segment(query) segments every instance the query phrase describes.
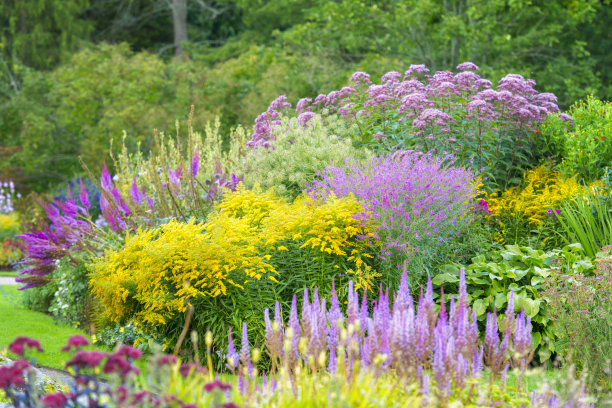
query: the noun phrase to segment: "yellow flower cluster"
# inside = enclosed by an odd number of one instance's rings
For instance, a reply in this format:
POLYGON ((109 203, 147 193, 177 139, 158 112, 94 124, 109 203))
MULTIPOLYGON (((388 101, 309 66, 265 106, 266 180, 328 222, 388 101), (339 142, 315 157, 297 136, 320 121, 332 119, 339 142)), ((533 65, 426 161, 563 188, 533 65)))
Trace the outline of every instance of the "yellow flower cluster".
POLYGON ((15 213, 8 214, 0 214, 0 237, 3 232, 15 231, 15 232, 19 230, 20 226, 18 215, 15 213))
POLYGON ((282 278, 270 261, 275 252, 287 252, 287 246, 312 249, 320 253, 340 255, 357 269, 362 266, 368 244, 367 240, 356 240, 357 236, 372 237, 373 227, 361 223, 353 215, 364 211, 363 206, 353 197, 338 198, 332 197, 318 203, 308 198, 301 198, 292 203, 280 199, 271 192, 263 192, 259 189, 247 190, 240 186, 236 192, 227 194, 224 200, 218 204, 205 223, 191 220, 187 223, 172 220, 156 229, 140 231, 132 236, 127 236, 123 249, 107 251, 106 256, 90 265, 92 293, 99 299, 106 317, 114 321, 134 318, 136 323, 152 326, 163 324, 175 313, 185 311, 191 299, 199 296, 214 297, 226 294, 229 286, 241 288, 249 281, 267 278, 275 282, 282 278))
POLYGON ((560 173, 552 170, 548 165, 542 165, 525 172, 521 186, 511 188, 500 194, 494 193, 487 196, 488 206, 491 217, 498 218, 502 216, 523 217, 530 224, 537 226, 541 225, 549 214, 548 210, 555 211, 563 200, 574 198, 578 194, 584 193, 586 188, 577 181, 575 177, 567 178, 562 178, 560 173))

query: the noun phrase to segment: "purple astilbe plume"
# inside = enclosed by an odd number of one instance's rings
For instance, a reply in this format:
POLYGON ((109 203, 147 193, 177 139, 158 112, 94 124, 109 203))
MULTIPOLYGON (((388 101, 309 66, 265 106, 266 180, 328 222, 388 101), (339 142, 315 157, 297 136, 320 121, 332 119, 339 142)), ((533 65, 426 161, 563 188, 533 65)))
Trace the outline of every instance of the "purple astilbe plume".
POLYGON ((247 326, 246 322, 243 322, 242 331, 242 337, 240 354, 239 359, 242 367, 247 369, 249 377, 251 377, 253 372, 253 367, 252 365, 250 349, 248 335, 247 326))
POLYGON ((235 348, 234 342, 233 340, 231 328, 229 329, 228 344, 228 351, 226 355, 226 359, 227 361, 226 366, 233 372, 238 366, 240 361, 240 357, 235 348))
POLYGON ((527 364, 529 364, 533 356, 533 350, 531 328, 531 318, 525 315, 524 309, 523 308, 515 320, 515 327, 513 337, 512 355, 513 365, 516 366, 520 366, 524 370, 527 364))

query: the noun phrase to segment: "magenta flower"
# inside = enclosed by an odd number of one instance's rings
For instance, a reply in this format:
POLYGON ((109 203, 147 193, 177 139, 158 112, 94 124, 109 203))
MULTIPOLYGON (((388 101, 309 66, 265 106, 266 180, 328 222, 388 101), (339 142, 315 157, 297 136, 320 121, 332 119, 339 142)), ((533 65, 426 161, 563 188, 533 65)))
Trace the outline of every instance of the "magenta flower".
POLYGON ((83 368, 87 367, 92 368, 99 366, 102 361, 106 356, 106 354, 99 351, 78 351, 72 358, 71 360, 66 363, 66 367, 83 368))
POLYGON ((41 398, 41 403, 45 406, 51 408, 63 408, 68 401, 68 398, 61 392, 56 392, 58 393, 48 394, 41 398))
POLYGON ((232 388, 230 384, 224 383, 218 380, 211 382, 204 385, 204 389, 209 393, 216 389, 223 390, 221 391, 231 390, 231 387, 232 388))
POLYGON ((71 348, 79 349, 82 347, 87 346, 90 344, 88 340, 83 336, 81 335, 76 335, 78 336, 73 336, 69 338, 67 344, 60 350, 64 352, 70 351, 71 348))
POLYGON ((8 348, 11 353, 21 356, 23 356, 26 349, 29 348, 34 348, 41 352, 43 351, 39 341, 37 340, 26 337, 17 337, 9 346, 8 348))

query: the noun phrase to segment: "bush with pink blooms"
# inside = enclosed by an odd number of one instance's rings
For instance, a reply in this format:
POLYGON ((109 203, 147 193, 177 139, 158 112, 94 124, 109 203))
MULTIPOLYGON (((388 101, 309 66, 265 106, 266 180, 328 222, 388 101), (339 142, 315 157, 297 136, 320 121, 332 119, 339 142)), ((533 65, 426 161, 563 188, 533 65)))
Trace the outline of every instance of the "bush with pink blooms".
MULTIPOLYGON (((472 167, 477 175, 482 175, 489 189, 500 188, 518 184, 522 171, 536 163, 539 158, 533 150, 538 125, 551 113, 559 112, 555 95, 546 92, 540 93, 534 87, 536 82, 516 74, 510 74, 501 79, 495 88, 490 80, 478 76, 476 64, 467 62, 456 66, 459 72, 441 71, 432 73, 423 65, 411 65, 404 74, 393 71, 382 76, 380 83, 374 83, 366 72, 356 72, 351 76, 351 85, 313 98, 304 98, 298 101, 294 112, 284 96, 279 97, 255 121, 254 131, 248 145, 252 147, 271 146, 275 137, 275 128, 284 112, 289 115, 295 115, 303 126, 307 126, 315 112, 331 118, 342 118, 351 129, 350 134, 354 142, 381 153, 402 149, 412 149, 439 155, 454 154, 459 164, 472 167)), ((560 119, 569 120, 568 115, 560 114, 560 119)))

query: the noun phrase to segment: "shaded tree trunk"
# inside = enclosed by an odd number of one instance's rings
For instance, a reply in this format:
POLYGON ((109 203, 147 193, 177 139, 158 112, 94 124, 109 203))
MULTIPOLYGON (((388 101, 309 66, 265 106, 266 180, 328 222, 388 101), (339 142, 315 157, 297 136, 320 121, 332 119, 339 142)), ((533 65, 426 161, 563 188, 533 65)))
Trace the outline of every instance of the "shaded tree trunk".
POLYGON ((182 57, 185 55, 182 44, 188 41, 187 26, 187 0, 172 0, 173 25, 174 27, 174 39, 175 55, 178 57, 182 57))

